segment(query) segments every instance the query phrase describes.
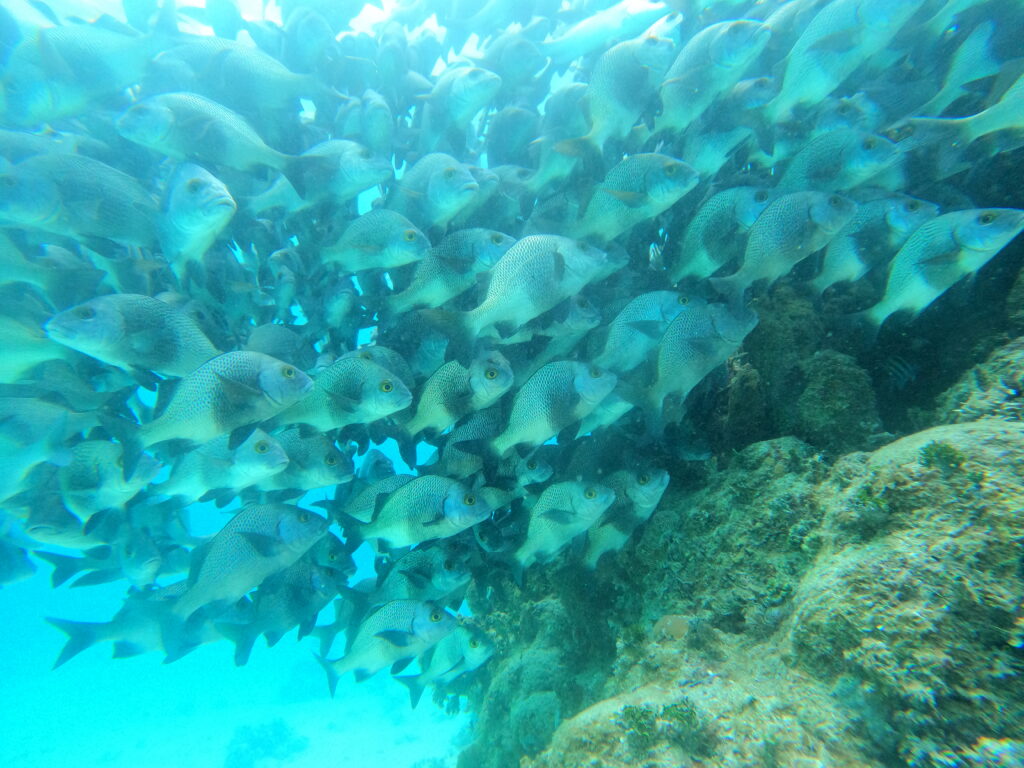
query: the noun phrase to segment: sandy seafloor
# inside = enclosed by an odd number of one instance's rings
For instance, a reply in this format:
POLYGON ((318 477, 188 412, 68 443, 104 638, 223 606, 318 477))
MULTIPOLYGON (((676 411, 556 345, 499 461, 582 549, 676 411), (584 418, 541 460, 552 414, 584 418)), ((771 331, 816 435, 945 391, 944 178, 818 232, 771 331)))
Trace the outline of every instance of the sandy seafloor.
MULTIPOLYGON (((436 706, 428 690, 415 711, 410 706, 407 688, 389 678, 386 670, 358 685, 350 674, 340 680, 335 698, 331 700, 324 673, 313 656, 320 642, 312 636, 296 643, 294 629, 269 650, 262 638, 257 641, 247 665, 238 669, 233 662, 234 647, 228 640, 202 646, 173 664, 162 664, 162 654, 154 653, 127 659, 112 659, 110 642, 92 646, 56 670, 50 670, 67 637, 43 620, 47 616, 83 621, 104 621, 116 614, 127 586, 124 581, 102 586, 50 588, 50 565, 36 560, 38 570, 32 578, 0 588, 0 724, 0 767, 35 768, 270 768, 287 765, 297 768, 445 768, 454 765, 469 726, 468 715, 449 716, 436 706)), ((230 516, 207 504, 193 505, 193 522, 201 535, 221 527, 230 516)), ((330 654, 333 659, 343 653, 344 637, 339 635, 330 654)), ((319 624, 329 623, 334 615, 330 606, 321 613, 319 624)), ((358 557, 362 564, 356 580, 366 575, 366 558, 358 557)), ((45 549, 77 555, 75 550, 45 549)))

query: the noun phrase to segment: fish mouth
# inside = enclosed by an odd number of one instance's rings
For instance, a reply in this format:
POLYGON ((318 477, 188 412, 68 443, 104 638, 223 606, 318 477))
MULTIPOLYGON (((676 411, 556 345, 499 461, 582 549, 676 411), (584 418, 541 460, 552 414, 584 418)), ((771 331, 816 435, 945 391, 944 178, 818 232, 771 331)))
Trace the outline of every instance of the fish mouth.
POLYGON ((480 185, 474 181, 464 183, 459 189, 459 193, 468 192, 475 192, 480 189, 480 185))

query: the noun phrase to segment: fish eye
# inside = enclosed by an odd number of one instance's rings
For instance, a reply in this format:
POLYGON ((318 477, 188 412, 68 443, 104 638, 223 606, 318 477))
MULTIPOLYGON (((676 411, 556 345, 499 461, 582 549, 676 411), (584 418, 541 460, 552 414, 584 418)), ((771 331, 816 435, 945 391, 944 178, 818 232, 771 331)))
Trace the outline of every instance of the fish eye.
POLYGON ((496 232, 491 234, 490 239, 492 244, 498 245, 502 243, 504 238, 500 233, 496 232))
POLYGON ((287 366, 282 369, 282 374, 285 378, 289 379, 293 379, 295 377, 296 373, 295 369, 291 366, 287 366))
POLYGON ((529 460, 526 465, 526 468, 531 471, 536 470, 537 468, 537 464, 536 460, 529 460))
POLYGON ((306 512, 302 512, 298 517, 299 523, 305 523, 309 522, 310 518, 310 514, 306 512))
POLYGON ((79 319, 87 320, 92 319, 96 316, 96 312, 94 308, 86 306, 76 308, 75 313, 79 319))
POLYGON ((595 499, 597 497, 597 493, 595 489, 589 486, 584 492, 584 498, 591 500, 595 499))
POLYGON ((444 170, 444 178, 449 180, 454 178, 456 174, 456 169, 453 167, 449 167, 444 170))
POLYGON ((836 208, 841 207, 842 203, 842 198, 836 195, 834 195, 829 197, 828 202, 830 206, 836 208))
POLYGON ((872 137, 864 140, 861 146, 866 150, 871 150, 875 148, 877 144, 877 140, 872 137))
POLYGON ((447 559, 443 561, 442 566, 444 569, 449 571, 454 569, 454 563, 451 559, 447 559))
POLYGON ((389 380, 382 380, 379 385, 379 390, 384 393, 389 393, 393 391, 394 387, 393 383, 389 380))
POLYGON ((203 185, 202 180, 197 178, 193 178, 188 181, 186 187, 188 192, 193 193, 199 192, 203 185))
POLYGON ((259 454, 266 454, 269 449, 269 444, 265 441, 260 441, 254 445, 255 451, 259 454))
POLYGON ((911 212, 915 212, 919 210, 920 206, 919 201, 913 200, 908 202, 905 209, 911 212))
POLYGON ((595 379, 602 377, 602 371, 596 367, 592 367, 589 371, 590 377, 595 379))
POLYGON ((677 299, 678 304, 686 306, 689 302, 689 297, 683 295, 679 295, 677 299))
POLYGON ((767 201, 769 196, 767 190, 759 190, 755 193, 754 198, 755 202, 759 203, 763 203, 767 201))
POLYGON ((837 113, 841 115, 845 115, 849 113, 850 109, 848 104, 842 103, 837 109, 837 113))
POLYGON ((434 623, 440 622, 442 618, 442 613, 439 611, 433 611, 430 615, 430 621, 434 623))
POLYGON ((369 149, 364 147, 360 150, 359 155, 362 158, 367 159, 372 157, 372 153, 369 149))
POLYGON ((650 481, 651 477, 645 473, 638 476, 637 480, 640 485, 647 485, 650 481))
POLYGON ((493 368, 488 368, 485 372, 485 377, 490 380, 495 379, 498 375, 497 369, 493 368))
POLYGON ((664 172, 665 176, 670 177, 675 176, 678 170, 678 166, 673 163, 671 164, 666 164, 664 168, 664 172))
POLYGON ((406 229, 403 234, 403 239, 407 242, 413 242, 417 239, 416 235, 417 235, 416 231, 411 229, 406 229))
POLYGON ((329 553, 328 557, 329 561, 333 562, 337 560, 337 554, 333 551, 329 553))
POLYGON ((980 224, 985 225, 992 223, 996 219, 996 215, 992 213, 984 213, 979 216, 977 220, 980 224))
POLYGON ((332 454, 328 454, 324 459, 326 466, 335 466, 337 463, 337 458, 332 454))
POLYGON ((469 646, 471 649, 475 649, 479 647, 479 641, 475 639, 471 639, 469 642, 469 646))
POLYGON ((463 502, 465 506, 472 506, 476 504, 476 497, 472 494, 466 494, 463 498, 463 502))

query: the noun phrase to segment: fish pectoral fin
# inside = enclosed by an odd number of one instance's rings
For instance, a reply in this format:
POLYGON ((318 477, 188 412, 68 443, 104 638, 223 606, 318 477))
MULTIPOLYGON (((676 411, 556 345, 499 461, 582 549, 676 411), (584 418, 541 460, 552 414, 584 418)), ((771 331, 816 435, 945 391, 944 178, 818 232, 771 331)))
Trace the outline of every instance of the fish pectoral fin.
POLYGON ((395 675, 403 671, 413 661, 413 656, 395 661, 390 670, 391 675, 395 675))
POLYGON ((262 397, 262 391, 249 385, 218 373, 214 373, 220 383, 222 389, 230 401, 237 403, 248 403, 255 399, 262 397))
POLYGON ((808 47, 808 51, 822 51, 832 53, 844 53, 853 49, 857 45, 859 38, 856 32, 858 30, 851 28, 846 28, 827 35, 820 38, 808 47))
POLYGON ((432 527, 441 524, 445 520, 445 516, 442 510, 433 519, 426 521, 421 524, 424 527, 432 527))
POLYGON ((642 192, 627 190, 622 190, 605 187, 600 187, 601 191, 614 197, 628 207, 634 208, 639 207, 646 203, 648 199, 648 195, 642 192))
POLYGON ((275 537, 252 532, 239 532, 239 536, 246 540, 260 555, 267 557, 275 557, 280 551, 281 544, 280 540, 275 537))
POLYGON ((237 428, 231 431, 228 441, 227 446, 229 450, 233 450, 245 442, 250 437, 257 427, 256 423, 252 423, 237 428))
POLYGON ((561 524, 568 524, 574 520, 572 510, 553 508, 543 512, 541 516, 546 517, 555 522, 561 524))
POLYGON ((626 323, 629 327, 653 340, 660 340, 664 334, 664 324, 658 321, 633 321, 626 323))
POLYGON ((347 395, 330 391, 325 389, 325 392, 331 400, 333 406, 347 413, 353 413, 357 411, 359 406, 360 401, 347 395))
POLYGON ((417 589, 423 589, 428 586, 430 580, 427 575, 419 571, 411 569, 400 569, 399 573, 403 574, 410 583, 417 589))
POLYGON ((375 636, 384 640, 398 647, 407 647, 415 640, 415 636, 411 633, 398 630, 385 630, 375 634, 375 636))

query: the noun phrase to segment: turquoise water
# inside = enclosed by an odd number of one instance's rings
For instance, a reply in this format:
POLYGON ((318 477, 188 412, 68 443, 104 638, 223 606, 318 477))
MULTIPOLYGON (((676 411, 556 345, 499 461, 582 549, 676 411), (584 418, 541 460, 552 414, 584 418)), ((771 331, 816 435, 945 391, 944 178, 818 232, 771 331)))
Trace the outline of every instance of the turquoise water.
POLYGON ((218 0, 11 0, 0 5, 0 672, 0 766, 296 768, 1021 768, 1024 764, 1024 417, 1024 74, 1024 13, 1018 0, 386 0, 381 2, 218 0), (145 637, 99 636, 82 648, 46 619, 106 623, 125 606, 148 610, 145 637), (53 585, 46 553, 85 558, 86 584, 53 585), (232 637, 249 625, 285 633, 272 648, 258 635, 248 662, 238 667, 232 637), (330 648, 296 632, 344 624, 330 648), (112 659, 114 640, 144 644, 140 655, 112 659), (180 497, 160 486, 181 479, 180 497))

